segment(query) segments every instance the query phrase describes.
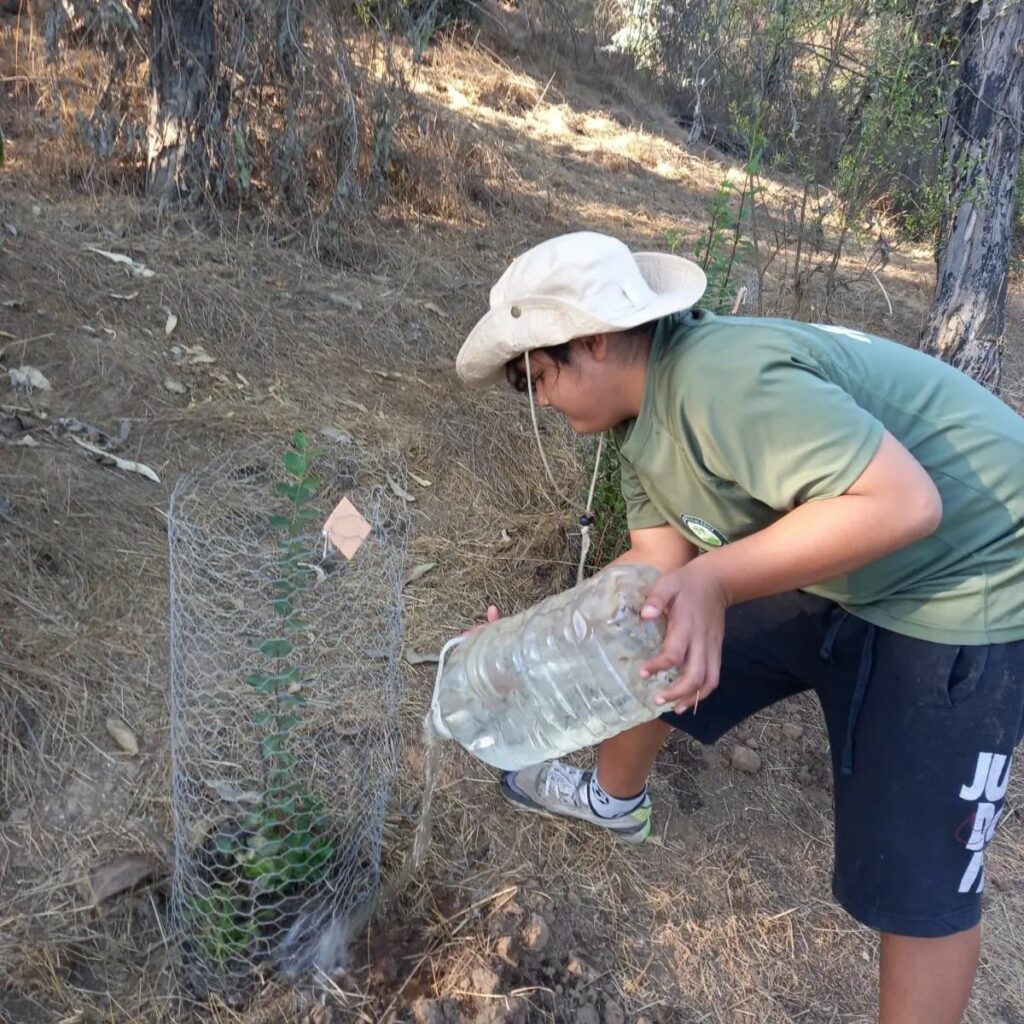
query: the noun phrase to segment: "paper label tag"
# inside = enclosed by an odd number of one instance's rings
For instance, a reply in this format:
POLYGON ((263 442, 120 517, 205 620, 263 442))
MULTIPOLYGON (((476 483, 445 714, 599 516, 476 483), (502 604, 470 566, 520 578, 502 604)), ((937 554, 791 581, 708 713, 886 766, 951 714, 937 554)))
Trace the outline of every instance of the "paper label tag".
POLYGON ((352 559, 371 531, 371 526, 361 515, 347 497, 342 499, 330 515, 323 527, 323 534, 346 559, 352 559))

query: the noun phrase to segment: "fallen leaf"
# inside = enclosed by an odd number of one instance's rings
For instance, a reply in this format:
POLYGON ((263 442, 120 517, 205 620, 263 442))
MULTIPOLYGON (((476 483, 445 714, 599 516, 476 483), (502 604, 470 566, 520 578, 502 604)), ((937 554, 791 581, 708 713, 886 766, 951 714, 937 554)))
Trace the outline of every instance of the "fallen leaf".
POLYGON ((220 798, 228 802, 257 804, 261 801, 261 795, 259 791, 249 790, 243 790, 229 782, 224 780, 209 780, 208 785, 213 788, 220 798))
POLYGON ((363 307, 362 303, 357 299, 345 295, 339 292, 331 292, 328 297, 333 304, 346 306, 356 312, 360 312, 363 307))
POLYGON ((382 379, 398 381, 403 379, 402 374, 396 371, 389 371, 374 369, 370 369, 369 372, 374 375, 382 379))
POLYGON ((188 394, 188 388, 184 383, 177 379, 172 377, 166 377, 163 381, 163 387, 168 391, 174 394, 183 395, 188 394))
POLYGON ((331 426, 324 426, 318 429, 320 434, 330 440, 336 443, 347 444, 352 444, 353 440, 352 436, 343 431, 331 426))
POLYGON ((190 346, 184 346, 184 352, 187 358, 188 363, 195 365, 208 365, 216 362, 216 358, 210 355, 201 344, 190 346))
POLYGON ((405 659, 410 665, 435 664, 439 663, 439 655, 432 653, 425 653, 413 651, 405 652, 405 659))
POLYGON ((0 337, 14 340, 17 336, 5 330, 0 330, 0 337))
POLYGON ((37 368, 30 366, 21 366, 23 367, 10 369, 8 373, 11 386, 16 390, 29 394, 36 390, 48 391, 52 390, 50 382, 37 368))
POLYGON ((9 446, 15 447, 17 446, 33 448, 38 447, 40 443, 33 437, 30 435, 26 434, 16 439, 4 442, 9 446))
POLYGON ((84 246, 85 251, 92 252, 120 265, 123 265, 131 276, 145 278, 154 277, 154 271, 139 262, 124 254, 109 251, 93 246, 84 246))
POLYGON ((8 234, 12 237, 18 237, 18 229, 16 225, 7 221, 4 225, 4 228, 8 234))
POLYGON ((394 495, 408 502, 413 502, 417 499, 392 478, 388 475, 387 482, 394 495))
POLYGON ((108 733, 121 750, 133 756, 138 754, 139 750, 137 738, 132 729, 118 717, 111 715, 106 718, 105 727, 108 733))
POLYGON ((431 487, 433 482, 416 474, 410 471, 408 476, 416 483, 422 487, 431 487))
POLYGON ((160 480, 155 471, 148 465, 114 455, 72 434, 70 439, 80 446, 110 461, 118 468, 124 471, 137 473, 146 477, 152 481, 159 484, 160 480))
POLYGON ((514 542, 510 535, 508 533, 506 529, 502 529, 500 539, 496 542, 495 547, 499 550, 503 550, 511 547, 514 542))
POLYGON ((439 317, 446 320, 449 319, 449 315, 434 303, 429 301, 421 303, 424 308, 434 313, 439 317))
POLYGON ((368 407, 358 401, 342 398, 341 401, 344 404, 356 409, 364 414, 368 415, 369 411, 368 407))
POLYGON ((110 293, 110 297, 116 299, 124 301, 130 301, 135 299, 139 295, 139 291, 137 290, 127 293, 118 293, 114 292, 110 293))
POLYGON ((11 300, 6 300, 2 303, 3 307, 18 310, 23 310, 25 307, 24 301, 17 299, 9 299, 11 300))
POLYGON ((94 906, 123 892, 130 890, 143 881, 166 870, 165 865, 154 856, 143 854, 122 854, 95 867, 90 871, 89 876, 78 885, 80 895, 89 905, 94 906))
POLYGON ((402 585, 403 588, 415 582, 420 579, 436 567, 437 563, 433 562, 425 562, 417 565, 408 571, 403 578, 402 585))
POLYGON ((164 329, 167 336, 172 334, 178 323, 178 318, 174 313, 169 313, 166 320, 164 329))

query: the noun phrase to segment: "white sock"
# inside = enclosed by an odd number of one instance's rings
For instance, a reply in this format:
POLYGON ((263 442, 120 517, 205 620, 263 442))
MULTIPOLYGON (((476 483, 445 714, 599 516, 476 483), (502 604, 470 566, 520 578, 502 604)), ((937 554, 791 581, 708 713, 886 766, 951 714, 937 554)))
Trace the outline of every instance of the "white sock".
POLYGON ((604 818, 615 818, 623 816, 631 812, 643 802, 647 792, 646 785, 638 795, 626 798, 617 798, 607 793, 600 785, 595 771, 590 774, 585 796, 592 811, 598 816, 604 818))

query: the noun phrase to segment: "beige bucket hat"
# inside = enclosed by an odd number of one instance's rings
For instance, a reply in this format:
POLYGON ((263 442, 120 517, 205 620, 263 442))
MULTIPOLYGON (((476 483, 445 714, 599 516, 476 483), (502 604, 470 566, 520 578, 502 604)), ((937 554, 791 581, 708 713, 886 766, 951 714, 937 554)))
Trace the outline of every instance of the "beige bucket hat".
POLYGON ((610 236, 590 231, 560 235, 533 247, 514 260, 490 291, 490 309, 473 328, 457 356, 456 371, 469 386, 483 388, 504 381, 505 365, 527 351, 561 344, 577 337, 626 330, 695 305, 706 289, 706 276, 698 265, 682 257, 662 253, 632 252, 624 243, 610 236))

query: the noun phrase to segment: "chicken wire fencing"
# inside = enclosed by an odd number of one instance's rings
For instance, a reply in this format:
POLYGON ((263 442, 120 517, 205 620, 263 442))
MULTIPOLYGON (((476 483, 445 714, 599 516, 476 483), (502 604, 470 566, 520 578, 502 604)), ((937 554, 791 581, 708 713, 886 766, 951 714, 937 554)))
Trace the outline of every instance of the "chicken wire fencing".
POLYGON ((198 995, 216 995, 233 1005, 245 1000, 257 978, 271 974, 288 981, 344 967, 348 932, 369 906, 379 886, 381 844, 390 785, 397 771, 401 582, 409 521, 403 497, 404 481, 399 466, 351 443, 316 451, 302 434, 290 446, 266 444, 227 454, 179 480, 172 495, 169 518, 172 791, 176 848, 170 913, 185 979, 198 995), (320 531, 330 515, 330 544, 320 531))

